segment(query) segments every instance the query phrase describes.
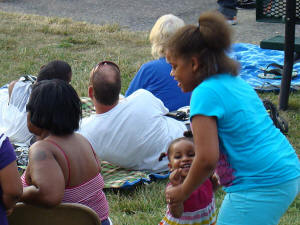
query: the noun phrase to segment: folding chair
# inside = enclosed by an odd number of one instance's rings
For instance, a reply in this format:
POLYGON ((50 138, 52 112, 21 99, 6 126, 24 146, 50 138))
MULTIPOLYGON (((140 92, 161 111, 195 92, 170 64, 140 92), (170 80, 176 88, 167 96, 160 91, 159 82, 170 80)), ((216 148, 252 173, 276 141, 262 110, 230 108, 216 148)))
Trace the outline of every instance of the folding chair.
POLYGON ((18 203, 12 214, 8 217, 8 221, 9 225, 101 225, 101 222, 96 212, 90 208, 84 205, 75 203, 63 203, 53 208, 45 208, 22 203, 18 203))

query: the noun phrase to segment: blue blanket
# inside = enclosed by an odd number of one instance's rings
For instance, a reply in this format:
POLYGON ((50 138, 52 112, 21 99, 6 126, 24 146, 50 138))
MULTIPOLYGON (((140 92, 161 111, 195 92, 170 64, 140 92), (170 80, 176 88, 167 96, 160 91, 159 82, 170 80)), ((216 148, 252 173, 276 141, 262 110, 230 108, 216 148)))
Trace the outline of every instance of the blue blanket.
MULTIPOLYGON (((284 64, 284 52, 282 51, 266 49, 262 49, 258 46, 253 44, 243 43, 237 43, 232 45, 232 49, 229 53, 229 56, 239 62, 241 66, 240 76, 250 84, 255 90, 260 91, 279 91, 280 87, 281 79, 263 79, 258 77, 258 74, 264 72, 259 68, 265 68, 272 63, 276 63, 282 65, 284 64)), ((298 75, 292 79, 291 85, 291 89, 297 90, 300 86, 300 63, 295 63, 293 69, 298 71, 298 75)))

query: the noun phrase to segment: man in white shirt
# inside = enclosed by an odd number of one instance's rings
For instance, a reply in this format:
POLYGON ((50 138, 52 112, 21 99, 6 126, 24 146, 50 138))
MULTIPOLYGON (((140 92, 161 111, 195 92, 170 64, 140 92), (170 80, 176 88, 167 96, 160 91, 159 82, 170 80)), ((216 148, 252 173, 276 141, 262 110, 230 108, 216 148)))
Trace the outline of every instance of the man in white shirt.
POLYGON ((161 153, 166 152, 169 144, 173 140, 183 136, 183 132, 187 130, 185 124, 172 118, 165 116, 169 110, 164 106, 162 102, 148 91, 143 89, 138 90, 126 98, 119 101, 119 96, 121 88, 121 84, 120 71, 117 65, 112 62, 105 61, 98 64, 91 72, 88 93, 95 106, 96 114, 83 119, 78 132, 88 139, 98 156, 102 159, 125 168, 155 172, 159 172, 168 170, 168 162, 166 159, 160 162, 158 160, 161 153))

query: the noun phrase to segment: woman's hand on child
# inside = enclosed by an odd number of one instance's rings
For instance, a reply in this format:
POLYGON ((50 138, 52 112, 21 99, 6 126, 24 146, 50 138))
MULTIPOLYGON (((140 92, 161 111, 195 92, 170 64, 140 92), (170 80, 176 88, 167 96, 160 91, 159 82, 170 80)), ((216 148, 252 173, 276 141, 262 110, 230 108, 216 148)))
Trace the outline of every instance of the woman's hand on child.
POLYGON ((180 169, 176 169, 173 171, 172 172, 169 177, 170 183, 173 185, 171 186, 176 186, 182 183, 183 181, 181 174, 182 169, 178 168, 180 169))
POLYGON ((171 186, 167 187, 165 192, 166 202, 169 204, 180 204, 184 202, 189 196, 188 195, 184 193, 182 186, 184 185, 180 184, 176 186, 171 186))

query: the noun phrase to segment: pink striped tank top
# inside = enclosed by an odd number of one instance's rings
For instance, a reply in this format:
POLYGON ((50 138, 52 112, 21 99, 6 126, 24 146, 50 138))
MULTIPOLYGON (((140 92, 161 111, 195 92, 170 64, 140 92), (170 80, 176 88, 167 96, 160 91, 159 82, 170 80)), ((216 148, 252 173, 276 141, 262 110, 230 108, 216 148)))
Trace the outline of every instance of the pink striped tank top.
MULTIPOLYGON (((64 195, 62 202, 71 203, 79 203, 87 206, 91 208, 98 214, 101 221, 106 219, 108 218, 109 210, 108 201, 107 203, 106 197, 103 191, 104 183, 103 179, 100 173, 97 176, 86 182, 78 186, 72 187, 66 187, 64 195)), ((21 178, 23 186, 24 187, 30 186, 26 183, 25 178, 25 171, 21 178)))
MULTIPOLYGON (((64 203, 79 203, 87 206, 94 210, 98 214, 101 221, 102 221, 108 218, 109 208, 107 200, 103 190, 104 185, 104 181, 100 173, 93 178, 77 186, 69 186, 70 178, 70 164, 66 154, 61 147, 52 141, 48 140, 48 141, 56 146, 61 150, 65 157, 68 164, 69 174, 67 185, 65 189, 64 195, 62 201, 64 203)), ((23 187, 30 186, 26 182, 25 178, 26 170, 21 177, 23 187)), ((93 149, 92 149, 95 157, 96 157, 93 149)))

